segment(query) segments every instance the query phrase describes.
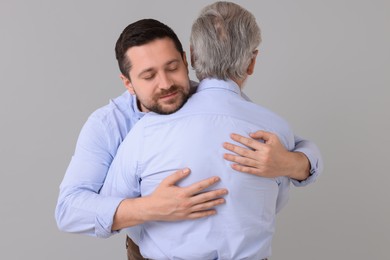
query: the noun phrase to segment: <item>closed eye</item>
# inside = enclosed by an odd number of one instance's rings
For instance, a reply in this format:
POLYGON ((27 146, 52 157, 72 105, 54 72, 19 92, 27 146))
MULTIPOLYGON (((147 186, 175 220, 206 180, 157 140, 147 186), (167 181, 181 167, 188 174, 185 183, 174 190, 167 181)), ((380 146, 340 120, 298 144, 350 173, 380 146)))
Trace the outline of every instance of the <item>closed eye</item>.
POLYGON ((148 81, 149 80, 151 80, 155 78, 155 74, 149 74, 145 75, 141 78, 148 81))
POLYGON ((178 70, 179 66, 179 61, 175 60, 167 64, 166 69, 168 71, 172 72, 178 70))

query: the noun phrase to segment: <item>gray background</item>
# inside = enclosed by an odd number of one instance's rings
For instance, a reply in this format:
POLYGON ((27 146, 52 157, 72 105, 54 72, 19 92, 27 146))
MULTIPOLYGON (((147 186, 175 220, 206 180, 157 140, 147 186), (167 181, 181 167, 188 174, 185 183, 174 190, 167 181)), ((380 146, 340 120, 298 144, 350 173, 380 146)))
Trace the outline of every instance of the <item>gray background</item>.
MULTIPOLYGON (((298 134, 314 141, 321 149, 325 162, 325 172, 313 186, 292 190, 290 202, 278 217, 272 259, 390 259, 390 202, 390 175, 388 171, 390 122, 389 118, 390 56, 390 2, 377 0, 367 1, 339 0, 322 1, 316 0, 237 1, 254 13, 262 29, 263 39, 255 73, 248 82, 245 91, 255 102, 267 106, 287 119, 298 134)), ((188 52, 190 26, 202 7, 212 1, 56 1, 0 0, 0 116, 1 120, 0 151, 1 166, 0 211, 0 259, 125 259, 124 235, 120 234, 107 240, 59 232, 54 221, 54 212, 59 186, 74 149, 80 129, 90 113, 124 91, 114 57, 114 44, 121 31, 131 22, 141 18, 155 17, 169 25, 177 32, 188 52)))

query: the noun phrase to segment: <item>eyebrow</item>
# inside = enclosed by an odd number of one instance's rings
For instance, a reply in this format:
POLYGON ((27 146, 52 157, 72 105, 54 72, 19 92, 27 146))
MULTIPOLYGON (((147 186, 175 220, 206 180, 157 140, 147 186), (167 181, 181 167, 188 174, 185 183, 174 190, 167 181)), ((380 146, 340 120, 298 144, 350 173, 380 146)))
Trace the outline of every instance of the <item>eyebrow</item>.
MULTIPOLYGON (((154 68, 149 68, 145 69, 138 74, 137 76, 140 77, 143 75, 141 74, 150 73, 148 72, 153 72, 154 70, 154 68)), ((169 61, 163 66, 168 66, 174 63, 178 63, 181 61, 178 59, 174 59, 169 61)))

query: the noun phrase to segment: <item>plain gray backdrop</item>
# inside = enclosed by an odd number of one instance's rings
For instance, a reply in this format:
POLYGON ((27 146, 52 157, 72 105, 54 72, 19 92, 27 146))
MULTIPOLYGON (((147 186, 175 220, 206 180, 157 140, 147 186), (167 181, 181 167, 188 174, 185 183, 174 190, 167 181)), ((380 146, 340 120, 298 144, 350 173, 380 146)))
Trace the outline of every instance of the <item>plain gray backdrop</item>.
MULTIPOLYGON (((263 38, 255 72, 244 89, 254 102, 267 106, 288 120, 297 134, 313 141, 320 147, 325 161, 325 171, 315 184, 305 188, 292 188, 289 205, 278 215, 272 260, 295 259, 317 260, 334 259, 390 259, 390 176, 389 172, 390 94, 390 2, 386 0, 331 0, 327 1, 311 0, 251 1, 235 1, 254 13, 262 30, 263 38)), ((60 183, 73 153, 79 132, 84 122, 93 111, 124 91, 114 55, 114 45, 121 31, 130 23, 142 18, 156 18, 170 25, 177 33, 188 53, 190 27, 201 8, 213 1, 102 1, 0 0, 0 100, 1 130, 0 141, 1 177, 0 200, 1 224, 0 259, 125 259, 124 235, 120 234, 108 239, 102 239, 60 232, 55 225, 54 212, 60 183)))

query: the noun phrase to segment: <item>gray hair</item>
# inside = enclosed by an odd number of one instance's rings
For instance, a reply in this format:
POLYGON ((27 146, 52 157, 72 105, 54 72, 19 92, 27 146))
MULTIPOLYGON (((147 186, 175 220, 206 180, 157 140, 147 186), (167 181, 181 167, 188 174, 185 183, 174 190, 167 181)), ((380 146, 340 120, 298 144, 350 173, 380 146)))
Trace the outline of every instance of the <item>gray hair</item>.
POLYGON ((255 18, 249 11, 234 3, 221 1, 205 7, 201 12, 199 16, 193 23, 190 40, 192 51, 192 65, 199 80, 210 77, 226 80, 227 79, 244 79, 247 74, 246 72, 252 58, 254 58, 254 53, 261 41, 261 34, 255 18))

